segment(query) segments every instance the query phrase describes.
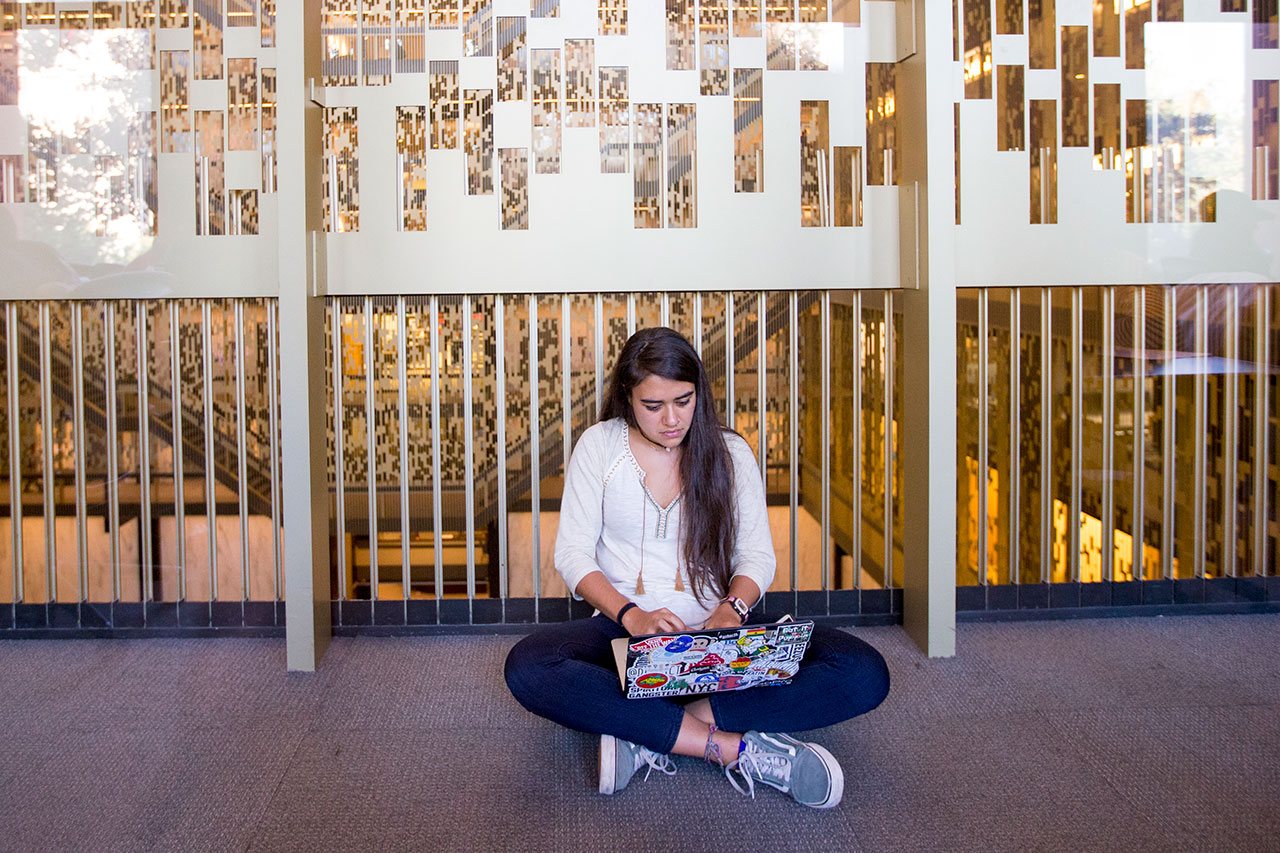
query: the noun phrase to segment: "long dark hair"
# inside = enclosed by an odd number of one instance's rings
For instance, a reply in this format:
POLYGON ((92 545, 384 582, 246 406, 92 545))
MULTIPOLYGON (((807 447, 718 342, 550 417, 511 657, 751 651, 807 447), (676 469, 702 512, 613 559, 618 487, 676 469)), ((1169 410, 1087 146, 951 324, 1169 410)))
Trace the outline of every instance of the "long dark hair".
POLYGON ((734 499, 734 470, 725 439, 725 430, 715 409, 713 393, 700 357, 686 338, 670 328, 660 327, 640 330, 628 339, 613 369, 601 415, 601 421, 622 417, 633 430, 638 428, 630 401, 633 388, 652 374, 669 380, 693 383, 695 387, 695 411, 681 444, 682 452, 679 469, 684 505, 682 513, 683 554, 694 597, 702 603, 706 594, 718 599, 726 594, 731 576, 731 560, 735 547, 737 522, 734 499))

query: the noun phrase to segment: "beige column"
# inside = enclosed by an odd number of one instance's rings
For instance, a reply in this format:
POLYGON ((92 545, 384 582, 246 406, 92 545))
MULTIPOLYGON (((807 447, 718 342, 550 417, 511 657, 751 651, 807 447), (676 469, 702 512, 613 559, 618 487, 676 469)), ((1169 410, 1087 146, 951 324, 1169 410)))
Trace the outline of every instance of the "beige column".
POLYGON ((899 0, 898 7, 897 125, 900 153, 902 279, 904 320, 903 437, 911 452, 900 455, 904 468, 904 579, 904 624, 909 634, 929 656, 943 657, 955 655, 956 519, 956 347, 953 105, 951 4, 926 4, 925 0, 899 0))
POLYGON ((325 456, 326 409, 323 274, 320 233, 319 172, 322 113, 308 98, 308 80, 320 77, 320 0, 291 0, 277 6, 279 254, 279 317, 283 475, 282 481, 286 606, 287 668, 292 671, 314 671, 331 635, 327 490, 325 456))

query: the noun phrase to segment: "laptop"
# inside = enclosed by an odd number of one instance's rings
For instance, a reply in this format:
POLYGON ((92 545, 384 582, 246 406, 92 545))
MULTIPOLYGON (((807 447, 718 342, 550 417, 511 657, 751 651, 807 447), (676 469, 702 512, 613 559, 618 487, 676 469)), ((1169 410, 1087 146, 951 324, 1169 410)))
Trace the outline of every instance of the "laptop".
POLYGON ((619 638, 613 641, 612 646, 623 692, 627 698, 648 698, 693 695, 787 684, 796 675, 813 630, 813 621, 791 621, 787 617, 776 623, 746 625, 736 628, 692 631, 619 638))

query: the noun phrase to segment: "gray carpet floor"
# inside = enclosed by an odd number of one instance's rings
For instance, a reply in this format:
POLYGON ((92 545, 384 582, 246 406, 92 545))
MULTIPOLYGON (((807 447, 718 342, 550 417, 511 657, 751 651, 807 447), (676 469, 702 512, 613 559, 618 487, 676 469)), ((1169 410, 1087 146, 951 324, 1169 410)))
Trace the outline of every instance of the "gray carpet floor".
POLYGON ((809 811, 769 788, 745 800, 711 767, 682 758, 677 776, 639 780, 611 799, 595 794, 595 740, 530 716, 511 699, 501 682, 501 663, 515 636, 336 639, 316 675, 285 674, 283 640, 0 641, 0 850, 869 850, 1280 850, 1280 615, 960 625, 957 659, 926 660, 897 627, 857 630, 887 656, 894 680, 890 698, 871 715, 812 734, 841 760, 847 777, 844 803, 829 812, 809 811))

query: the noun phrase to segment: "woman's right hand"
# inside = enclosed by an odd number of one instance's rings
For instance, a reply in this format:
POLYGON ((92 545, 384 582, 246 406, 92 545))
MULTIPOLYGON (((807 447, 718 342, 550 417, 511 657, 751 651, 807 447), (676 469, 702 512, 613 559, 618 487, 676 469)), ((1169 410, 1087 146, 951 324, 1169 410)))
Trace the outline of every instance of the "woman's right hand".
POLYGON ((689 629, 678 616, 666 608, 661 608, 651 611, 647 611, 635 606, 623 615, 622 626, 633 636, 652 634, 685 632, 689 629))

